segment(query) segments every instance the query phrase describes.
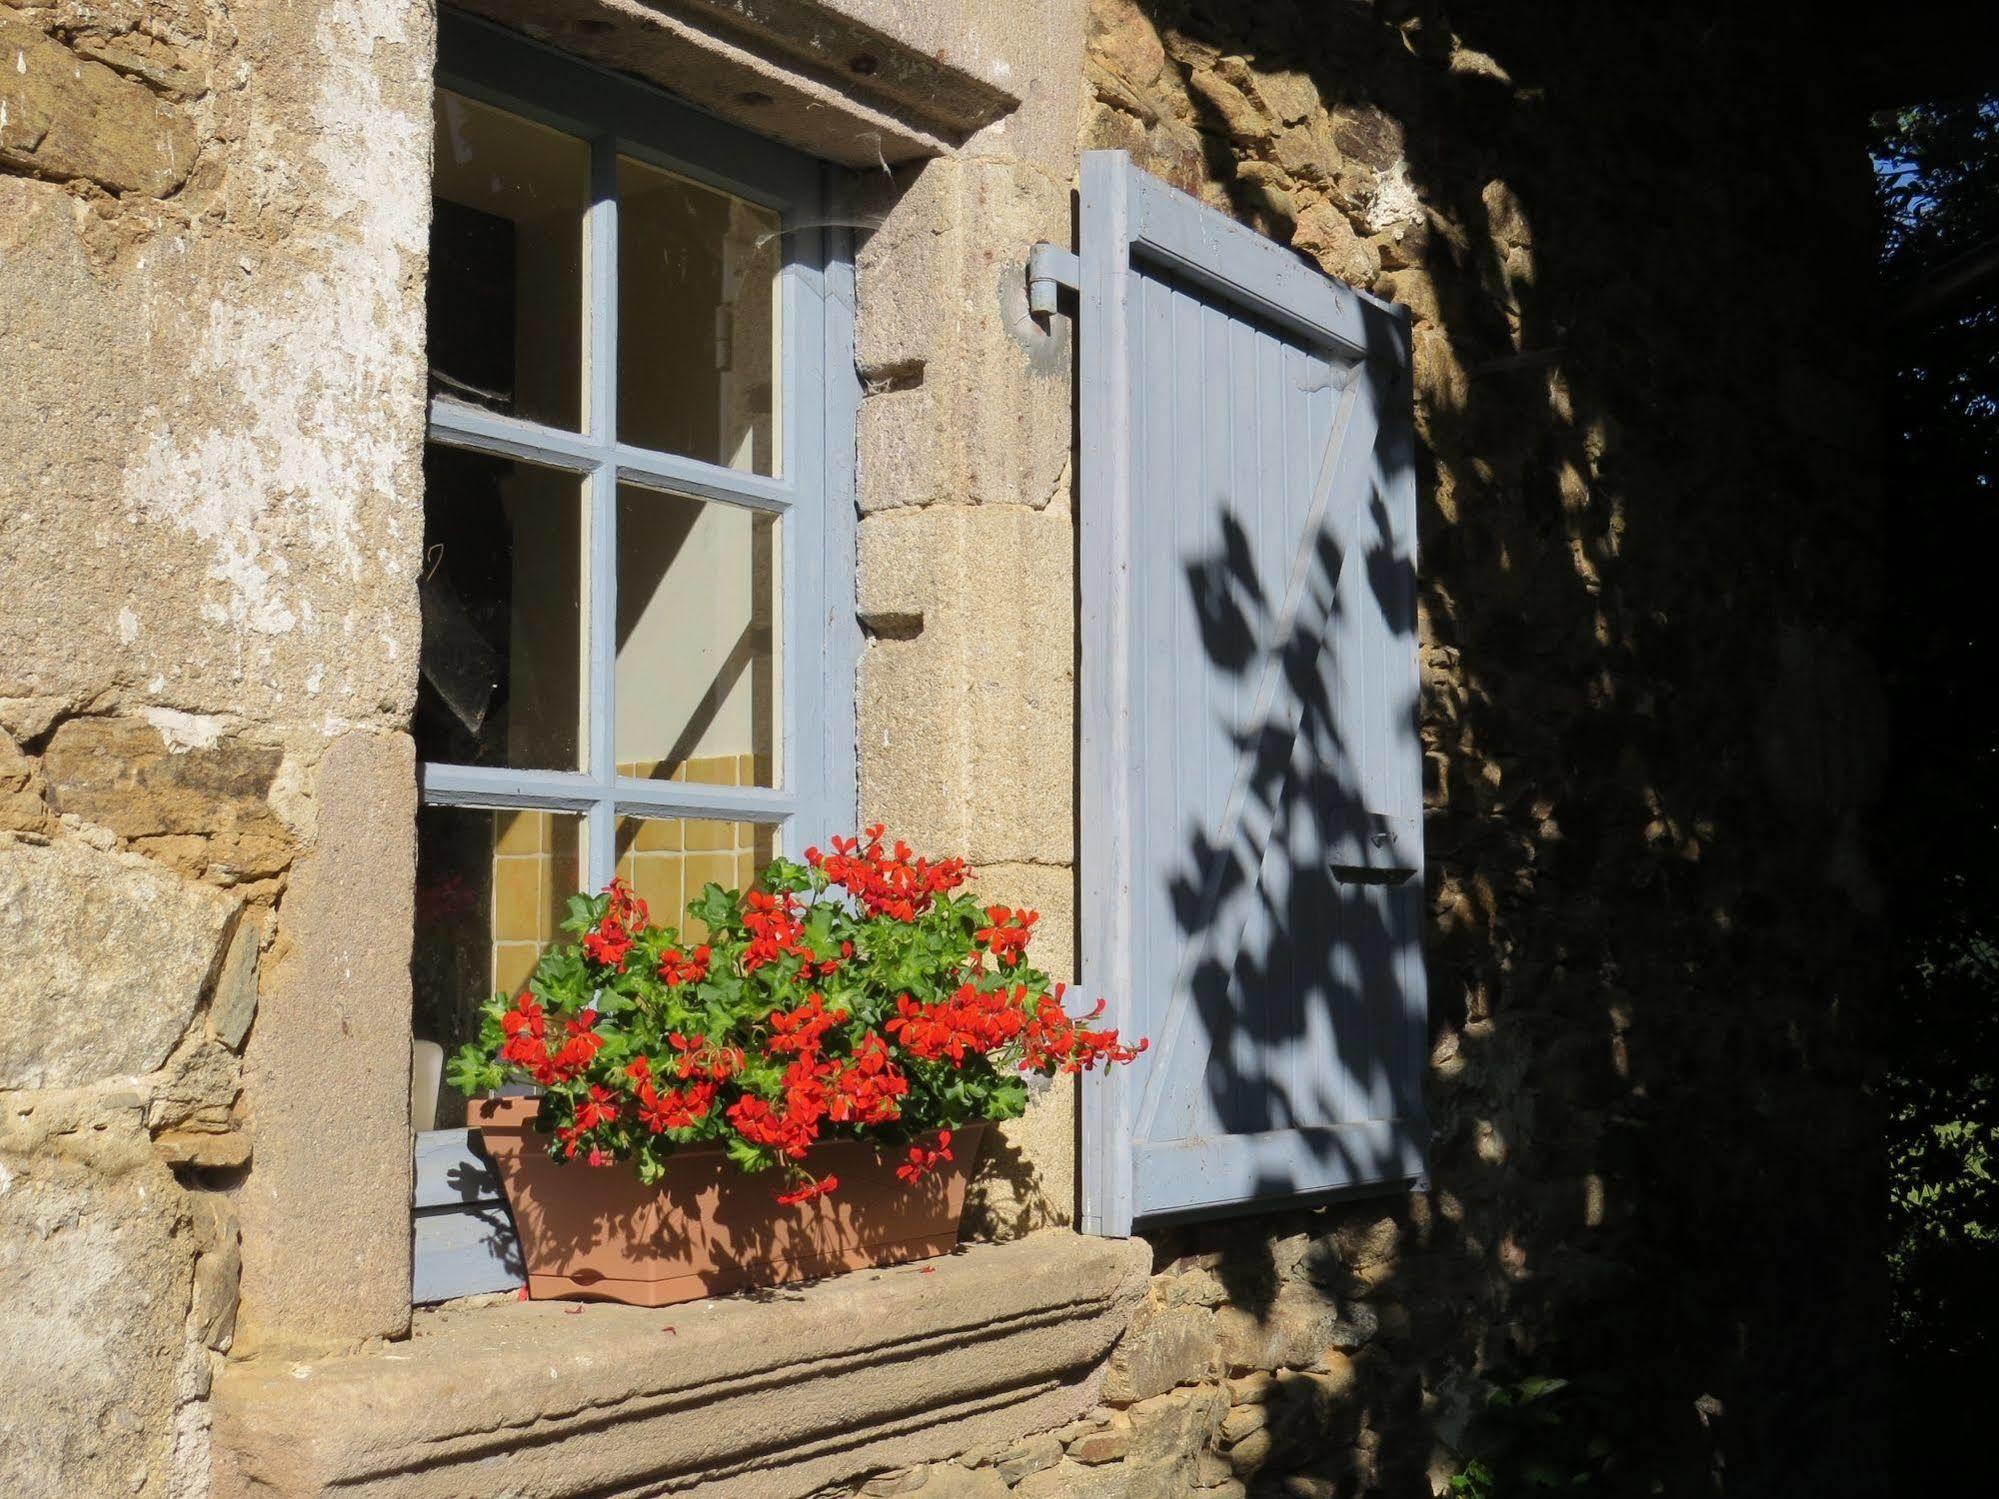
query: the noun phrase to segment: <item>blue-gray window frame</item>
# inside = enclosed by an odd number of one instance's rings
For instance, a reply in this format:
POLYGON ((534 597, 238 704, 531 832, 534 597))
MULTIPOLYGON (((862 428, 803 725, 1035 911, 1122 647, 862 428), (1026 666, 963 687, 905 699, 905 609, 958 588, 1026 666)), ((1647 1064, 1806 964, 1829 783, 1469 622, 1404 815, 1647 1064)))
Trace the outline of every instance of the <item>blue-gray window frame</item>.
POLYGON ((588 888, 601 888, 615 872, 615 827, 618 817, 693 818, 775 824, 779 849, 790 853, 853 825, 856 805, 854 686, 860 634, 855 609, 854 427, 859 390, 853 359, 853 264, 847 237, 825 223, 829 167, 651 89, 480 21, 446 11, 440 16, 436 85, 583 139, 591 151, 591 192, 585 231, 586 406, 582 432, 571 432, 437 398, 429 404, 429 441, 575 475, 586 489, 588 574, 584 721, 586 769, 574 773, 425 762, 420 773, 424 805, 579 812, 585 818, 584 875, 588 888), (617 489, 622 482, 780 517, 780 774, 774 787, 728 787, 621 777, 615 755, 617 489), (772 478, 617 441, 617 163, 620 155, 659 167, 780 213, 784 244, 779 305, 780 457, 772 478))

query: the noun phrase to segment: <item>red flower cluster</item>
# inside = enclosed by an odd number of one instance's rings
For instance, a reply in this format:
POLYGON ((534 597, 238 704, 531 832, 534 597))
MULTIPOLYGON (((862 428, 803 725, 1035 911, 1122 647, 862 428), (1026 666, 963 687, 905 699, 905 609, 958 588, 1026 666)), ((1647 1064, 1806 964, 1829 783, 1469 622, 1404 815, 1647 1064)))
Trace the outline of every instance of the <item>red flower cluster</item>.
POLYGON ((815 992, 809 994, 805 1003, 790 1011, 773 1011, 769 1017, 771 1035, 766 1047, 771 1053, 786 1054, 818 1053, 825 1032, 847 1020, 847 1012, 843 1010, 825 1011, 821 995, 815 992))
POLYGON ((1011 995, 1004 989, 982 992, 967 982, 947 1000, 923 1005, 904 995, 897 999, 897 1015, 887 1021, 886 1028, 910 1054, 929 1062, 948 1058, 954 1067, 961 1066, 968 1056, 979 1056, 1008 1044, 1022 1033, 1029 1021, 1022 1006, 1028 991, 1020 987, 1011 995))
POLYGON ((622 966, 634 942, 634 934, 650 924, 650 914, 645 902, 634 895, 622 880, 614 879, 607 888, 611 902, 604 916, 582 940, 583 951, 591 960, 615 969, 622 966))
POLYGON ((994 956, 1001 966, 1009 968, 1018 966, 1023 960, 1033 925, 1038 921, 1038 913, 1026 910, 1016 911, 1004 906, 994 905, 986 908, 985 913, 989 924, 977 930, 975 940, 994 956))
POLYGON ((898 840, 886 855, 882 843, 885 827, 879 824, 865 829, 866 846, 857 838, 833 837, 831 855, 814 848, 806 849, 805 862, 851 893, 870 914, 911 923, 931 907, 936 896, 958 888, 970 875, 964 860, 952 858, 932 863, 923 857, 914 857, 908 845, 898 840))
POLYGON ((927 1148, 918 1143, 910 1147, 907 1160, 896 1168, 896 1175, 907 1184, 913 1185, 937 1169, 940 1163, 954 1160, 950 1147, 952 1132, 944 1129, 939 1134, 936 1148, 927 1148))
POLYGON ((1020 1070, 1073 1073, 1093 1070, 1098 1063, 1129 1063, 1148 1048, 1149 1040, 1141 1038, 1135 1046, 1120 1043, 1117 1029, 1093 1030, 1081 1023, 1102 1014, 1106 1006, 1102 1000, 1082 1019, 1068 1015, 1060 1002, 1066 986, 1057 982, 1051 993, 1041 997, 1025 1029, 1020 1070))
POLYGON ((711 960, 711 948, 705 944, 693 948, 691 953, 683 955, 676 947, 668 947, 661 952, 658 971, 660 979, 669 986, 698 982, 706 978, 711 960))
POLYGON ((819 962, 810 945, 803 940, 803 922, 799 919, 797 901, 788 892, 779 897, 756 889, 744 895, 742 922, 751 939, 743 955, 742 965, 746 973, 776 962, 783 955, 795 955, 803 960, 806 972, 830 973, 838 966, 836 961, 819 962))
POLYGON ((595 1010, 586 1010, 565 1022, 565 1038, 559 1048, 551 1054, 547 1044, 546 1012, 530 993, 522 992, 500 1019, 504 1038, 499 1057, 529 1073, 544 1088, 575 1079, 585 1071, 604 1042, 594 1031, 598 1016, 595 1010))
POLYGON ((656 1134, 675 1129, 687 1129, 709 1116, 717 1090, 717 1081, 705 1079, 693 1082, 685 1088, 670 1088, 660 1093, 653 1078, 649 1059, 642 1055, 626 1067, 626 1073, 633 1081, 640 1122, 650 1131, 656 1134))
MULTIPOLYGON (((616 1122, 619 1117, 618 1095, 608 1088, 592 1084, 577 1105, 573 1123, 556 1131, 558 1137, 572 1155, 583 1136, 593 1130, 616 1122)), ((593 1148, 589 1154, 589 1165, 599 1165, 607 1163, 600 1150, 593 1148)))

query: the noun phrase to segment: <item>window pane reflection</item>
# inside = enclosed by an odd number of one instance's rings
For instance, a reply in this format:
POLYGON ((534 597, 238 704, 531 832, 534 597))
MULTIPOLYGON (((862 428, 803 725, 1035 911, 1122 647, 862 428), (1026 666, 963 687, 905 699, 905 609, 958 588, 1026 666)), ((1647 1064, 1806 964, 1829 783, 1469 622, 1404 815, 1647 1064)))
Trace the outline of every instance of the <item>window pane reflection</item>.
POLYGON ((775 516, 623 484, 618 491, 616 759, 620 775, 724 785, 775 786, 778 774, 779 642, 779 529, 775 516))
POLYGON ((432 395, 578 431, 583 411, 584 218, 588 205, 589 152, 584 142, 443 90, 435 104, 435 173, 430 272, 427 287, 432 395))
POLYGON ((618 434, 623 441, 761 475, 776 474, 780 423, 775 376, 778 275, 782 246, 778 214, 624 157, 618 163, 618 434))
POLYGON ((425 550, 420 585, 423 637, 415 732, 419 757, 430 762, 561 770, 578 769, 581 747, 584 572, 582 487, 577 477, 513 461, 434 446, 426 454, 425 550))

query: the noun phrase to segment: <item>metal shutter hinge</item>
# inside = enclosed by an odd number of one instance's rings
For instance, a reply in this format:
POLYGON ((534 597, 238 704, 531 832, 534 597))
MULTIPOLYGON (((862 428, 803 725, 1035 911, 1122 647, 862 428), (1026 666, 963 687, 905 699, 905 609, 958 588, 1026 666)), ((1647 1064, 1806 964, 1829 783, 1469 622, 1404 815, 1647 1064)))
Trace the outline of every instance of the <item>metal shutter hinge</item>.
POLYGON ((1035 316, 1050 316, 1058 310, 1058 293, 1063 287, 1073 292, 1080 290, 1080 261, 1076 254, 1051 243, 1036 243, 1030 250, 1027 267, 1029 310, 1035 316))

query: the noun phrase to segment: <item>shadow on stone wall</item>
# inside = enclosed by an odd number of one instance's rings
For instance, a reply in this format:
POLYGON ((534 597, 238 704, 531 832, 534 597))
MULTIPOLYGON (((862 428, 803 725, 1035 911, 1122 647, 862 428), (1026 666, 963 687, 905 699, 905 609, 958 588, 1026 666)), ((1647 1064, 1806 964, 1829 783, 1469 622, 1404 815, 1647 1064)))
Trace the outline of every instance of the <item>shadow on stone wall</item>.
POLYGON ((1432 1194, 1160 1235, 1161 1269, 1218 1252, 1238 1305, 1277 1284, 1270 1245, 1296 1231, 1333 1236, 1343 1293, 1375 1308, 1382 1330, 1363 1361, 1361 1425, 1319 1464, 1383 1494, 1417 1493, 1482 1447, 1487 1391, 1536 1375, 1569 1380, 1550 1454, 1592 1473, 1590 1493, 1879 1493, 1875 1406, 1881 1311, 1879 1138, 1866 1100, 1862 1028, 1881 976, 1870 943, 1882 895, 1866 863, 1863 820, 1879 793, 1884 746, 1869 641, 1883 588, 1866 336, 1872 224, 1860 111, 1823 96, 1793 17, 1626 4, 1589 7, 1095 0, 1085 146, 1109 147, 1414 312, 1421 489, 1420 623, 1430 911, 1432 1194))

